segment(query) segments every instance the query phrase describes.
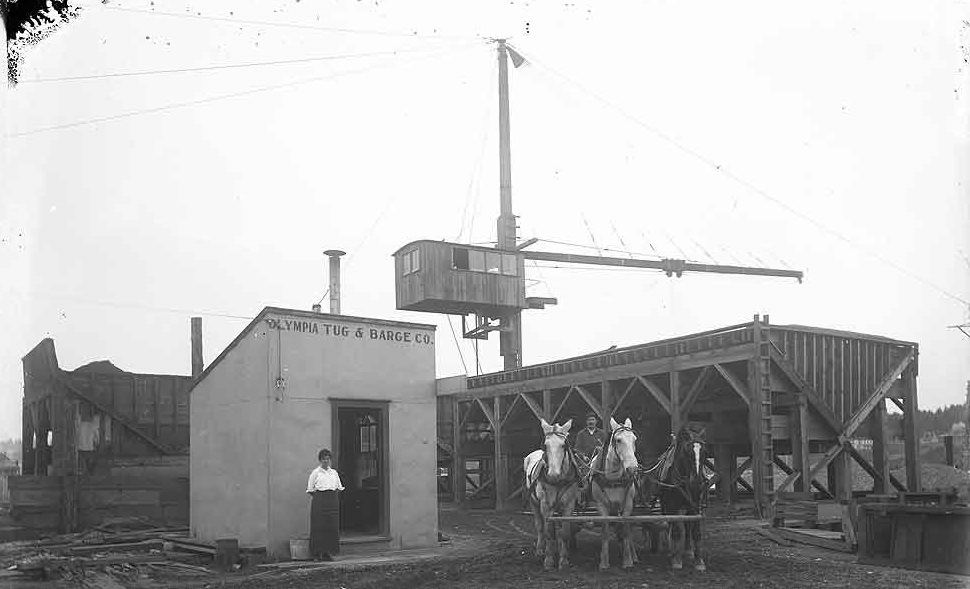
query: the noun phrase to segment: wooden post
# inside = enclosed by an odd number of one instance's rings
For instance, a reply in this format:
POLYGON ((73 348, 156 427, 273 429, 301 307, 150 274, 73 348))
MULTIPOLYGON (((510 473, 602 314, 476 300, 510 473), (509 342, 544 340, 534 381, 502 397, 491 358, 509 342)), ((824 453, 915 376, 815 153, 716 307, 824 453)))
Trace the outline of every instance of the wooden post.
POLYGON ((755 314, 753 324, 753 339, 756 345, 755 354, 748 362, 748 386, 751 402, 749 410, 749 434, 752 451, 752 479, 754 490, 756 507, 761 518, 770 518, 771 496, 774 490, 773 477, 773 461, 772 404, 770 383, 771 345, 768 328, 769 320, 767 314, 762 322, 759 316, 755 314))
POLYGON ((919 456, 919 432, 917 428, 918 404, 916 376, 916 360, 902 373, 904 404, 905 410, 903 414, 903 428, 906 470, 906 487, 909 492, 919 492, 921 488, 919 456))
MULTIPOLYGON (((852 467, 852 461, 848 452, 844 450, 833 460, 837 474, 837 484, 834 492, 838 501, 848 501, 852 499, 853 484, 852 467)), ((829 489, 833 490, 830 485, 829 489)))
POLYGON ((807 401, 804 395, 799 395, 796 404, 791 407, 789 420, 791 431, 792 465, 793 469, 801 473, 801 477, 794 482, 794 491, 811 491, 811 481, 807 480, 810 470, 810 462, 809 437, 807 401))
POLYGON ((669 374, 670 396, 670 414, 671 432, 674 436, 679 432, 682 426, 681 420, 680 401, 680 373, 672 370, 669 374))
POLYGON ((552 412, 551 389, 544 389, 542 392, 542 410, 544 415, 544 419, 549 420, 552 418, 552 412))
POLYGON ((882 481, 874 477, 873 494, 889 494, 891 487, 889 477, 888 432, 886 425, 886 403, 883 399, 875 407, 869 418, 869 431, 873 444, 873 464, 878 474, 882 475, 882 481))
POLYGON ((601 395, 602 399, 601 406, 601 413, 600 418, 601 422, 605 428, 613 415, 612 392, 610 382, 604 379, 601 383, 601 395))
POLYGON ((462 452, 462 441, 463 433, 461 427, 460 405, 458 401, 457 395, 452 395, 452 411, 453 417, 452 432, 453 436, 452 473, 453 501, 460 506, 464 506, 466 492, 464 460, 462 452))
POLYGON ((506 502, 508 495, 508 479, 507 456, 505 452, 501 423, 501 397, 497 396, 493 398, 493 411, 494 419, 493 423, 494 437, 494 450, 495 510, 506 510, 506 502))
POLYGON ((736 485, 734 482, 737 477, 737 468, 736 457, 733 449, 729 443, 723 443, 717 445, 715 463, 719 475, 718 492, 721 499, 731 506, 736 500, 736 485))

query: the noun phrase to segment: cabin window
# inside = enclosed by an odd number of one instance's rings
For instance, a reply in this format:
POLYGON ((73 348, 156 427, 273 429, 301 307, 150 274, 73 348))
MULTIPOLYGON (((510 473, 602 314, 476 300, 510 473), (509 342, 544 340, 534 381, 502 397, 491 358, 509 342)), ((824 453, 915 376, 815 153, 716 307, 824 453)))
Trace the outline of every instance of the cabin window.
POLYGON ((502 254, 502 274, 513 276, 517 275, 517 259, 515 255, 511 254, 502 254))
POLYGON ((416 272, 420 269, 420 262, 419 251, 416 249, 405 253, 402 257, 403 275, 407 275, 411 273, 416 272))
POLYGON ((485 252, 473 250, 469 250, 469 270, 483 272, 485 271, 486 258, 485 252))
POLYGON ((458 269, 465 270, 469 269, 469 250, 460 248, 453 248, 453 268, 458 269))
POLYGON ((515 254, 504 254, 500 252, 490 252, 460 248, 452 248, 452 269, 493 273, 513 276, 517 275, 517 258, 515 254))

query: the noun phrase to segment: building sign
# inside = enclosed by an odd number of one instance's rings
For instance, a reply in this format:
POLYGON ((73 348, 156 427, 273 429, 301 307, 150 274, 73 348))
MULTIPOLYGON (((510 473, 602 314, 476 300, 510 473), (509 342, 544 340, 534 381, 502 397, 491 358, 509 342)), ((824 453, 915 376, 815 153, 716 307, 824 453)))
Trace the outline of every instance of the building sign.
POLYGON ((375 340, 431 345, 435 342, 432 334, 423 332, 397 328, 387 328, 376 326, 360 326, 356 327, 337 323, 327 323, 298 319, 268 318, 264 321, 269 328, 281 331, 293 331, 313 335, 328 336, 342 339, 375 340))
POLYGON ((659 342, 627 348, 605 353, 472 377, 466 378, 466 388, 473 389, 595 370, 654 360, 737 345, 749 344, 753 342, 753 330, 748 326, 721 333, 688 338, 675 341, 659 342))

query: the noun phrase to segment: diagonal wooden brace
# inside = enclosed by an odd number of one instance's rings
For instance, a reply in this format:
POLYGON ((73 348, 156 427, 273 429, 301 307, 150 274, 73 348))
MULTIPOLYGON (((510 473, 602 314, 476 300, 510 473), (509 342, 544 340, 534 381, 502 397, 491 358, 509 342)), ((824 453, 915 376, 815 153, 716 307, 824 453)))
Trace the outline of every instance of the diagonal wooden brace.
POLYGON ((729 385, 734 392, 745 402, 746 406, 751 407, 751 400, 749 392, 739 379, 725 367, 719 364, 714 364, 714 368, 729 385))
POLYGON ((714 373, 714 369, 709 365, 704 367, 690 388, 680 406, 681 418, 681 423, 686 422, 691 408, 696 401, 703 389, 714 373))
POLYGON ((670 415, 672 412, 670 399, 667 396, 658 386, 649 380, 638 375, 637 380, 645 387, 648 392, 661 407, 670 415))

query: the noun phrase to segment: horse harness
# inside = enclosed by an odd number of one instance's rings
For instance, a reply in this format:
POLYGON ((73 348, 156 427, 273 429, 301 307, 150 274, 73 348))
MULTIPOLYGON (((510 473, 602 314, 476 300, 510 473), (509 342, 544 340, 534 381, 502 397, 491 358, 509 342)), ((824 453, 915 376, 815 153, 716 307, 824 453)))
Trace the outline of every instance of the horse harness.
POLYGON ((609 437, 600 454, 597 458, 598 466, 590 465, 589 476, 590 481, 595 484, 603 491, 610 488, 624 488, 628 494, 631 488, 638 488, 638 477, 631 476, 624 468, 620 477, 616 479, 609 479, 605 470, 607 455, 611 450, 620 460, 621 458, 616 447, 616 434, 625 431, 635 432, 631 427, 621 426, 616 429, 611 431, 609 437))
MULTIPOLYGON (((572 466, 574 477, 562 478, 557 481, 550 481, 546 476, 548 460, 545 445, 543 445, 543 457, 541 462, 537 462, 533 467, 533 474, 537 468, 539 470, 529 488, 529 493, 532 500, 539 501, 536 491, 539 481, 556 489, 556 497, 552 507, 553 512, 560 510, 562 499, 568 489, 580 483, 579 470, 574 451, 568 443, 564 443, 564 454, 561 469, 565 470, 566 466, 572 466)), ((561 437, 565 442, 568 436, 561 432, 551 432, 546 434, 546 438, 553 435, 561 437)))

